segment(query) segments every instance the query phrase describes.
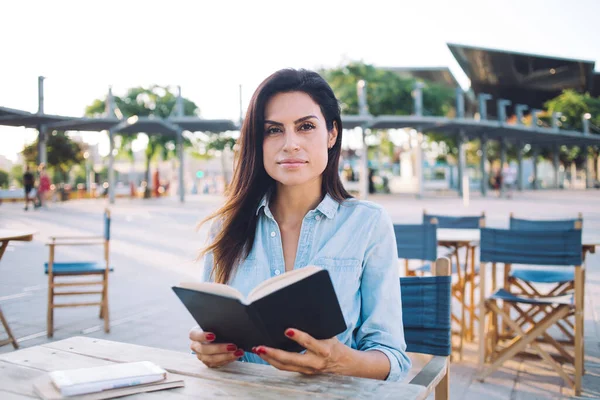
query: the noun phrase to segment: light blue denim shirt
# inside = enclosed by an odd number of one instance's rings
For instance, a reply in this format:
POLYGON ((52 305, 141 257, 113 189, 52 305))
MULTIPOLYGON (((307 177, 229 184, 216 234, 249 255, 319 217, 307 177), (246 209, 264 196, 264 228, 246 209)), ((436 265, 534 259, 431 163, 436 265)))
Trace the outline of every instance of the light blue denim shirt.
MULTIPOLYGON (((410 369, 411 363, 405 352, 406 346, 403 329, 397 251, 392 221, 382 207, 369 202, 349 199, 340 204, 327 194, 316 209, 309 211, 303 219, 294 269, 312 265, 323 267, 329 271, 348 329, 337 336, 340 342, 360 351, 379 350, 389 358, 391 368, 387 381, 401 381, 410 369)), ((260 283, 267 279, 285 272, 284 259, 279 227, 270 210, 266 196, 256 211, 259 216, 254 244, 251 252, 235 271, 229 284, 245 295, 260 283)), ((208 253, 205 258, 204 281, 209 281, 213 263, 212 255, 208 253)), ((256 355, 248 352, 241 358, 244 362, 266 363, 256 355)))

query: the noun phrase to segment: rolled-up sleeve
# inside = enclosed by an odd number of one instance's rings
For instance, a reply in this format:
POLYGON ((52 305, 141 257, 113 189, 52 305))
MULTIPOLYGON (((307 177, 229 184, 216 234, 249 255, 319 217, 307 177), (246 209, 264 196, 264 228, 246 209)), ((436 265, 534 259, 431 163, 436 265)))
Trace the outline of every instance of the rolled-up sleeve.
POLYGON ((361 317, 362 323, 358 329, 355 338, 358 350, 365 351, 377 350, 383 353, 390 359, 390 371, 386 381, 399 381, 405 378, 411 366, 411 362, 406 353, 406 345, 403 328, 397 250, 392 222, 384 210, 380 208, 380 214, 371 230, 365 254, 361 284, 361 317))

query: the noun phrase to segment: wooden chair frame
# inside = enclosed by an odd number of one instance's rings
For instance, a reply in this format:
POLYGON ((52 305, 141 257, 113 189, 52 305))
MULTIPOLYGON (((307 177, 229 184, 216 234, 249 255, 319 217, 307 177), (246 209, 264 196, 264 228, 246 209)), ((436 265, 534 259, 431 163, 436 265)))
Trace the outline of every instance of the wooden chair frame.
MULTIPOLYGON (((479 328, 479 372, 477 379, 483 382, 485 378, 497 370, 507 361, 530 346, 574 391, 576 396, 581 395, 581 384, 584 371, 584 335, 583 331, 584 319, 583 313, 585 274, 585 265, 574 266, 575 270, 574 293, 574 305, 557 304, 553 306, 549 304, 535 305, 526 312, 520 307, 520 303, 505 301, 502 307, 498 306, 497 301, 492 299, 486 299, 486 265, 482 264, 480 271, 480 291, 481 295, 480 310, 481 321, 479 328), (560 342, 551 337, 547 332, 550 327, 557 325, 569 315, 573 315, 575 319, 573 339, 574 345, 573 353, 569 353, 560 342), (538 344, 538 339, 542 335, 543 341, 552 345, 567 362, 575 366, 575 374, 572 379, 550 354, 538 344), (503 349, 499 350, 498 317, 502 318, 502 323, 507 325, 515 334, 503 349), (520 317, 515 321, 511 318, 510 311, 511 306, 519 313, 520 317), (543 317, 539 321, 535 321, 532 317, 541 313, 543 317), (487 329, 490 334, 486 335, 485 317, 489 317, 487 329), (485 368, 486 362, 490 362, 489 366, 485 368)), ((575 229, 581 229, 581 223, 575 223, 575 229)))
MULTIPOLYGON (((108 276, 110 271, 109 256, 110 238, 102 236, 66 236, 60 237, 54 236, 50 238, 50 242, 45 244, 49 247, 48 276, 48 298, 47 321, 47 335, 49 338, 53 337, 54 329, 54 309, 58 308, 92 306, 99 306, 100 310, 99 317, 104 320, 104 332, 110 333, 108 294, 108 276), (52 272, 55 259, 56 248, 64 246, 97 246, 99 245, 103 246, 105 267, 103 273, 93 272, 79 272, 62 275, 56 275, 52 272), (55 304, 54 299, 55 296, 67 296, 90 295, 93 294, 98 294, 102 296, 99 302, 75 302, 71 303, 55 304), (92 280, 79 282, 57 282, 56 279, 62 277, 99 276, 103 277, 99 280, 92 280), (69 288, 87 286, 97 286, 101 284, 101 290, 95 290, 57 291, 56 288, 69 288)), ((110 218, 110 210, 106 209, 107 218, 110 218)))

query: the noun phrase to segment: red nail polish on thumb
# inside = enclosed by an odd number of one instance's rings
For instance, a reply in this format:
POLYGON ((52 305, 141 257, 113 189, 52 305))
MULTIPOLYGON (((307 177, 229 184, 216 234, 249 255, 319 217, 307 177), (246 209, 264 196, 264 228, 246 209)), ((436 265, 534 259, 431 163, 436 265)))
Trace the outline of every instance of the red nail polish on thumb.
POLYGON ((290 329, 286 331, 285 334, 288 337, 293 337, 294 335, 294 331, 290 329))

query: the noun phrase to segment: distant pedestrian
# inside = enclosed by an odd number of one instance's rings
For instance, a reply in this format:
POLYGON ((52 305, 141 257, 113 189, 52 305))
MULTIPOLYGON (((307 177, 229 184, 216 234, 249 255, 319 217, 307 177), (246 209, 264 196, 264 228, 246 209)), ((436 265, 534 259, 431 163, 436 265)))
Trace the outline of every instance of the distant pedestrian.
POLYGON ((50 190, 50 180, 48 175, 47 175, 45 163, 41 163, 38 169, 39 173, 39 183, 37 192, 37 196, 39 201, 39 206, 45 206, 48 199, 48 194, 50 190))
POLYGON ((34 204, 34 200, 29 197, 30 194, 34 187, 35 181, 35 179, 33 173, 31 173, 29 165, 27 165, 26 168, 25 172, 23 175, 23 182, 25 197, 25 205, 24 210, 27 211, 28 209, 28 205, 30 201, 34 204))

